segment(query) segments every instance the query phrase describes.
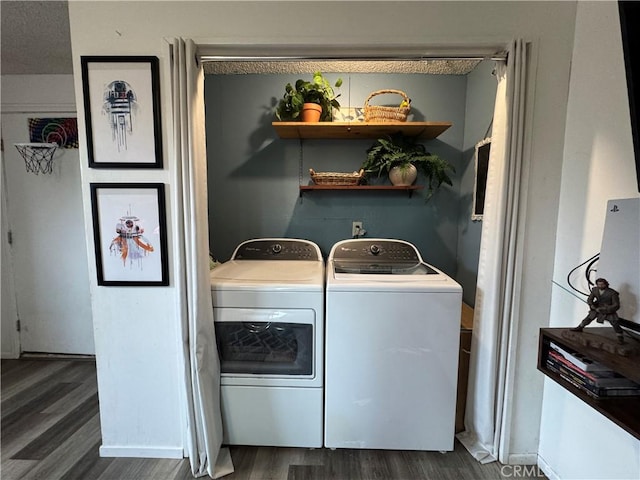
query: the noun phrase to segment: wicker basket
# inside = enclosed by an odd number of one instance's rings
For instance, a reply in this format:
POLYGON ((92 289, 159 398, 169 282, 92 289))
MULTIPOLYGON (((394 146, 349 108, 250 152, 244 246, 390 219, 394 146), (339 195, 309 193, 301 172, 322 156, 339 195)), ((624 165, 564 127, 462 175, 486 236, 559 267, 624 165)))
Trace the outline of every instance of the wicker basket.
POLYGON ((347 173, 325 172, 316 172, 312 169, 310 169, 310 174, 311 178, 316 185, 358 185, 361 180, 364 176, 364 170, 361 169, 359 172, 347 173))
POLYGON ((410 100, 406 94, 400 90, 389 89, 385 90, 380 90, 372 92, 366 100, 364 106, 364 122, 405 122, 410 111, 410 100), (374 106, 368 104, 373 97, 382 94, 396 94, 401 95, 408 106, 403 107, 374 106))

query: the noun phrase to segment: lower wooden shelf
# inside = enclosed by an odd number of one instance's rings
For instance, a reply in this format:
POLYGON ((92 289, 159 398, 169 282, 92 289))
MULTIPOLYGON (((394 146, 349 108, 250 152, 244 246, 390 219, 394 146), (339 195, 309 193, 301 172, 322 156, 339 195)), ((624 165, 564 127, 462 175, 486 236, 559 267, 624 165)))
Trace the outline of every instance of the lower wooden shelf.
MULTIPOLYGON (((630 357, 621 357, 584 346, 563 337, 562 332, 568 329, 562 328, 542 328, 540 331, 538 361, 537 369, 548 377, 635 437, 640 441, 640 396, 596 398, 590 395, 547 367, 546 361, 550 347, 550 342, 569 350, 580 353, 591 359, 603 364, 632 380, 637 381, 639 359, 637 355, 630 357)), ((601 330, 603 335, 609 335, 610 327, 600 329, 592 329, 588 331, 601 330)))
POLYGON ((301 196, 303 192, 316 191, 335 191, 337 190, 346 191, 401 191, 408 192, 411 197, 413 191, 420 190, 425 187, 421 185, 401 186, 385 185, 309 185, 302 185, 299 187, 301 196))

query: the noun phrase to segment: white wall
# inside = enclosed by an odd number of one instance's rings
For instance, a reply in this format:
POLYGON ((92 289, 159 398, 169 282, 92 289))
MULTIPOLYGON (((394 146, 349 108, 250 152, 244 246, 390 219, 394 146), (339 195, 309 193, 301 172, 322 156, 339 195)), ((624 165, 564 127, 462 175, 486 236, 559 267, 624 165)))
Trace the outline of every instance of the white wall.
POLYGON ((29 142, 28 118, 60 118, 76 116, 73 77, 69 75, 14 75, 2 77, 2 135, 5 149, 3 153, 3 199, 6 203, 2 218, 3 231, 11 228, 14 245, 8 246, 7 236, 3 234, 2 271, 2 358, 17 358, 21 352, 39 352, 73 354, 94 354, 92 315, 89 297, 87 262, 80 184, 79 149, 58 149, 55 155, 52 174, 38 175, 26 172, 24 160, 14 147, 14 143, 29 142), (19 315, 22 333, 17 332, 15 326, 19 315))
MULTIPOLYGON (((13 277, 12 259, 9 253, 10 246, 8 240, 8 234, 9 228, 8 221, 6 195, 6 189, 3 182, 0 183, 1 199, 1 229, 0 233, 1 237, 1 261, 0 265, 1 271, 1 295, 0 299, 1 309, 0 335, 1 345, 1 358, 18 358, 20 351, 19 336, 16 326, 16 322, 18 319, 15 294, 15 283, 13 277)), ((2 158, 3 165, 5 160, 4 150, 0 154, 2 158)))
MULTIPOLYGON (((558 219, 553 291, 550 320, 550 326, 573 326, 583 318, 587 309, 584 298, 572 292, 566 281, 567 273, 600 250, 606 210, 606 202, 610 199, 638 197, 619 22, 616 2, 578 2, 562 173, 562 183, 558 219)), ((640 442, 597 412, 550 380, 545 380, 539 456, 546 472, 551 478, 608 479, 640 479, 640 442)), ((587 291, 587 283, 582 280, 584 270, 580 270, 580 275, 571 277, 582 291, 587 291)))
MULTIPOLYGON (((179 36, 194 38, 199 44, 245 47, 277 54, 278 45, 288 45, 300 50, 349 50, 364 53, 408 49, 443 53, 443 47, 470 52, 479 47, 504 46, 514 37, 524 37, 533 43, 530 101, 528 140, 530 160, 526 239, 524 246, 525 259, 519 335, 514 344, 519 353, 516 367, 521 374, 510 397, 513 416, 507 441, 511 461, 536 460, 541 393, 535 386, 543 381, 535 370, 538 328, 547 323, 551 293, 556 207, 559 195, 564 123, 576 2, 309 2, 73 2, 69 3, 77 103, 81 103, 80 55, 157 55, 161 61, 161 74, 165 152, 171 152, 169 79, 162 37, 179 36), (302 18, 318 18, 318 28, 309 28, 302 18), (114 4, 125 15, 113 13, 114 4)), ((92 237, 87 242, 89 257, 104 446, 165 446, 169 449, 182 444, 178 392, 181 385, 178 365, 179 339, 177 326, 174 255, 170 254, 171 288, 133 289, 96 287, 92 237), (138 315, 125 321, 118 313, 133 307, 138 315)), ((88 170, 85 151, 81 155, 85 225, 90 226, 89 182, 99 181, 158 181, 169 183, 174 166, 171 154, 165 153, 167 167, 161 171, 129 172, 88 170)), ((169 195, 173 199, 176 189, 169 185, 169 195)), ((173 237, 169 239, 170 251, 176 243, 173 237)))

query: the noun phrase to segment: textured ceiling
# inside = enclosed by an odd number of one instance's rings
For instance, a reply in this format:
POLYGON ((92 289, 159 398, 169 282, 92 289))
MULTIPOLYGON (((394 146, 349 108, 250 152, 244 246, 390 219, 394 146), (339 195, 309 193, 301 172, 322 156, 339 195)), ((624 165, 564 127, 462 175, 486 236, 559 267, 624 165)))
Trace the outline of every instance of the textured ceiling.
MULTIPOLYGON (((0 0, 1 31, 1 74, 6 75, 29 74, 73 74, 67 1, 48 0, 44 1, 14 1, 0 0)), ((288 73, 307 73, 315 71, 333 72, 412 73, 421 73, 465 75, 475 68, 480 60, 434 60, 354 61, 344 60, 334 61, 307 60, 303 61, 226 61, 205 62, 204 67, 207 74, 288 73)))
POLYGON ((476 67, 480 60, 378 60, 374 61, 364 60, 355 61, 351 60, 319 61, 314 60, 294 61, 235 61, 231 62, 223 61, 210 61, 204 63, 204 71, 208 74, 220 74, 295 73, 303 74, 318 71, 324 72, 375 73, 414 73, 437 74, 466 75, 476 67))
POLYGON ((1 73, 5 75, 28 74, 72 74, 72 61, 68 9, 67 1, 8 1, 4 0, 0 2, 1 29, 0 45, 1 49, 1 73))

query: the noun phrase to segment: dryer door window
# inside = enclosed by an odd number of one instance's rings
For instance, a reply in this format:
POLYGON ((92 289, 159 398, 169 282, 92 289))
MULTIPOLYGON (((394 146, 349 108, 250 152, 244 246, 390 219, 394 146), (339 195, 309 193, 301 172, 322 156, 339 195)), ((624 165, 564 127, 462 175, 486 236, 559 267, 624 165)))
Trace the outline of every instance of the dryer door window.
POLYGON ((216 320, 215 327, 222 374, 243 375, 308 376, 313 375, 313 323, 292 323, 278 315, 280 321, 264 321, 263 316, 249 312, 241 319, 231 319, 222 315, 217 308, 218 317, 226 317, 223 322, 216 320))

